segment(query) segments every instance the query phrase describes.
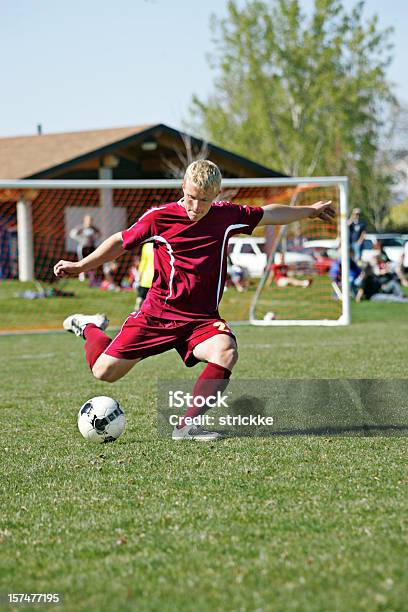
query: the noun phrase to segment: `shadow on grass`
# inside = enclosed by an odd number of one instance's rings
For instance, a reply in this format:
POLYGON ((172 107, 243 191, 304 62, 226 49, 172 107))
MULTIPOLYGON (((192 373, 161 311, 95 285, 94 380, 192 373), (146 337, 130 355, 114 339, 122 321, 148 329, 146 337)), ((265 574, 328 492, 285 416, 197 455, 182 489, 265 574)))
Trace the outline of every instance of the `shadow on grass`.
POLYGON ((255 432, 244 431, 238 432, 217 429, 218 433, 222 434, 226 438, 253 437, 253 438, 260 437, 301 436, 338 436, 342 437, 357 436, 367 437, 380 436, 385 436, 404 437, 408 435, 408 425, 368 425, 336 427, 296 428, 277 431, 271 431, 259 430, 255 432))

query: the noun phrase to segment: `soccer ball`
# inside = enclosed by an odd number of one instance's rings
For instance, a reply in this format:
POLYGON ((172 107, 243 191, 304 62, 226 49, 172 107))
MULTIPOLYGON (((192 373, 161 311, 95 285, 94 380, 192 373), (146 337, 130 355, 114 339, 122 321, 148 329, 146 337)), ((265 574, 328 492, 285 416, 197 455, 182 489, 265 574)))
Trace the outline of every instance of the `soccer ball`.
POLYGON ((117 401, 107 396, 99 396, 90 399, 83 404, 78 414, 78 429, 85 439, 95 443, 103 443, 115 441, 123 432, 125 428, 125 416, 121 407, 117 401))
POLYGON ((268 311, 264 316, 264 320, 267 321, 276 320, 276 314, 274 312, 270 311, 268 311))

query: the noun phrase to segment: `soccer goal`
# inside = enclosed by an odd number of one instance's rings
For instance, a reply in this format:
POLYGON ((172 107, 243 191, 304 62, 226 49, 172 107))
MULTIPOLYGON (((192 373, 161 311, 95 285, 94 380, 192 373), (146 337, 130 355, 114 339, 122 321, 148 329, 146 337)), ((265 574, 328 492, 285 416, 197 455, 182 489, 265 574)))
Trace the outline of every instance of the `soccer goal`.
MULTIPOLYGON (((12 331, 60 329, 62 315, 73 310, 110 311, 113 324, 119 324, 135 304, 130 271, 135 264, 133 254, 126 253, 109 273, 110 287, 103 269, 81 281, 55 279, 52 266, 60 259, 76 259, 78 255, 78 228, 85 226, 84 218, 95 229, 94 236, 96 245, 113 233, 132 225, 148 208, 181 199, 181 180, 0 180, 0 290, 9 307, 0 321, 0 332, 12 331)), ((302 178, 224 179, 219 199, 254 206, 277 202, 291 206, 304 206, 319 200, 332 200, 339 213, 332 223, 309 219, 286 226, 263 226, 255 229, 252 236, 234 235, 228 245, 228 276, 220 307, 221 315, 232 322, 244 322, 256 325, 345 325, 350 322, 349 301, 347 213, 347 179, 343 177, 302 178)))

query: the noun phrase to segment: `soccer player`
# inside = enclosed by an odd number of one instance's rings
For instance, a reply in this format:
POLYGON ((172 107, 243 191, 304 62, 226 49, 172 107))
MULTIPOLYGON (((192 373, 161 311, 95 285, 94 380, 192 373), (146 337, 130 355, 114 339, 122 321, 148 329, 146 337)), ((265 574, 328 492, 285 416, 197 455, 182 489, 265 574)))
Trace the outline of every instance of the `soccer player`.
MULTIPOLYGON (((60 261, 53 267, 56 277, 78 276, 118 257, 126 250, 132 250, 142 243, 152 241, 155 247, 155 274, 152 286, 140 310, 130 314, 112 341, 104 332, 109 322, 104 315, 72 315, 64 321, 64 328, 85 339, 86 358, 93 374, 98 380, 114 382, 126 375, 141 359, 175 348, 188 368, 202 361, 206 364, 193 388, 193 397, 208 397, 224 390, 238 357, 236 339, 226 321, 220 318, 218 308, 225 284, 228 240, 232 235, 242 233, 251 234, 257 225, 274 224, 282 225, 309 217, 331 222, 336 213, 330 201, 297 208, 273 203, 262 207, 249 207, 216 200, 221 188, 221 174, 219 168, 209 160, 198 160, 188 166, 182 183, 183 197, 177 202, 164 203, 147 211, 128 229, 114 234, 103 242, 94 252, 78 262, 60 261)), ((193 419, 206 411, 197 407, 193 405, 187 409, 180 423, 174 427, 172 437, 176 440, 184 439, 210 441, 220 437, 219 433, 206 431, 193 423, 193 419)))
POLYGON ((270 268, 269 277, 268 276, 267 286, 271 285, 274 280, 276 285, 282 288, 290 286, 295 287, 299 287, 306 288, 310 286, 312 282, 311 279, 307 279, 301 280, 294 277, 288 276, 289 272, 289 266, 285 262, 285 257, 283 252, 278 253, 277 263, 273 263, 270 268))

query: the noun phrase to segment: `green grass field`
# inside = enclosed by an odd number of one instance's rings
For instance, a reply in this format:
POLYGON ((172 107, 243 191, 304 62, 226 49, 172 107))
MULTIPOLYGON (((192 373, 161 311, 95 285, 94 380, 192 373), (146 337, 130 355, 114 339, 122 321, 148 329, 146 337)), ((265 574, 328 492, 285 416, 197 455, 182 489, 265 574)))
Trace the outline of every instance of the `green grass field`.
MULTIPOLYGON (((73 297, 54 297, 50 299, 25 299, 16 296, 19 292, 39 290, 33 282, 4 281, 0 283, 0 332, 3 330, 60 329, 62 320, 71 312, 103 312, 108 309, 111 323, 117 327, 135 306, 135 295, 134 291, 111 292, 107 293, 96 288, 92 288, 76 280, 68 280, 55 285, 64 291, 74 293, 73 297)), ((278 318, 326 318, 337 319, 341 313, 341 303, 331 299, 332 289, 327 277, 315 276, 312 287, 306 290, 295 288, 280 289, 275 287, 265 289, 259 300, 256 312, 257 318, 263 318, 265 313, 272 310, 278 318)), ((224 293, 221 308, 221 315, 231 321, 248 320, 250 304, 255 294, 257 280, 252 280, 249 292, 239 293, 232 288, 224 293)), ((52 289, 54 285, 44 285, 45 289, 52 289)))
MULTIPOLYGON (((112 386, 92 379, 85 362, 82 341, 68 334, 0 337, 2 436, 0 541, 1 545, 0 590, 4 607, 6 592, 61 593, 65 610, 244 610, 302 611, 407 610, 407 437, 364 437, 306 436, 227 439, 215 444, 175 443, 156 435, 156 377, 193 378, 200 369, 186 370, 175 351, 144 361, 125 378, 112 386), (127 431, 114 445, 96 446, 84 442, 76 428, 77 410, 87 398, 104 393, 121 401, 127 416, 127 431)), ((354 324, 346 328, 237 328, 241 356, 234 372, 234 378, 407 378, 408 346, 406 335, 408 315, 407 304, 363 304, 353 307, 354 324)), ((106 311, 126 309, 117 295, 104 296, 106 311)), ((41 300, 27 306, 41 308, 41 300)))

